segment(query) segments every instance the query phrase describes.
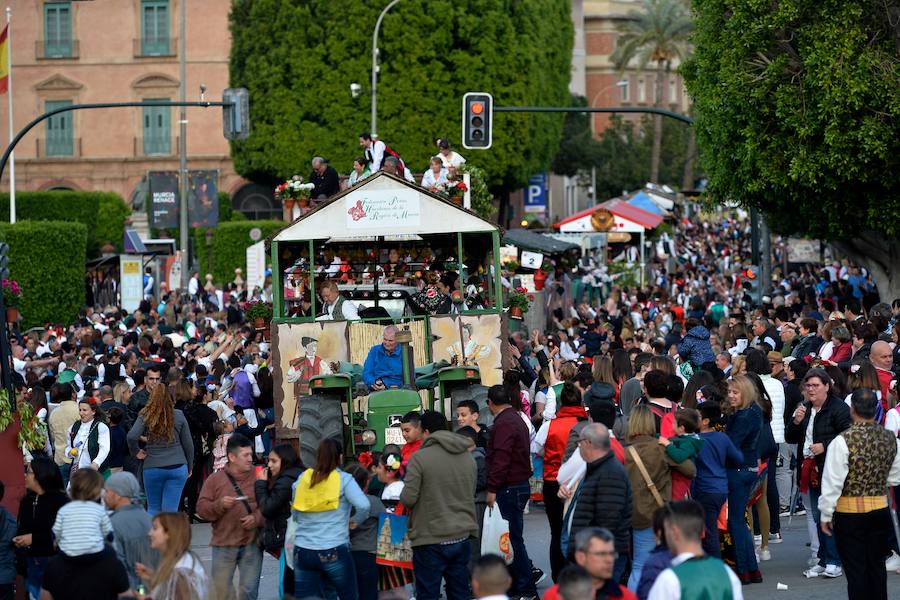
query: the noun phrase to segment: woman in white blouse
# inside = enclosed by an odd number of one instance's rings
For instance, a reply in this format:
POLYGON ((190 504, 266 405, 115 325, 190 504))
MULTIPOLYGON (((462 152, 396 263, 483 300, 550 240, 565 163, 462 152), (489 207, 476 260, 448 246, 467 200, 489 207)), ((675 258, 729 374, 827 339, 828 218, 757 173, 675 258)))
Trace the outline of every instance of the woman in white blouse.
POLYGON ((108 460, 110 449, 110 433, 105 414, 93 398, 85 398, 79 401, 79 421, 74 423, 69 433, 66 451, 66 456, 72 459, 72 475, 78 468, 92 468, 99 471, 105 478, 109 475, 108 460))
POLYGON ((447 177, 448 173, 447 169, 443 167, 443 164, 439 156, 433 156, 430 162, 430 168, 423 174, 421 186, 435 193, 443 191, 447 185, 448 181, 447 177))

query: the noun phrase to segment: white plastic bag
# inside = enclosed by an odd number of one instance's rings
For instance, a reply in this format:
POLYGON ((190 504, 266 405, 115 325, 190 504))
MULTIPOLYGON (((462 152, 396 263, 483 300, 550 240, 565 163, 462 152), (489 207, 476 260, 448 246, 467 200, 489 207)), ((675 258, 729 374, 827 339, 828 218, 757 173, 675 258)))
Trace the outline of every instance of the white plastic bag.
POLYGON ((509 537, 509 523, 502 517, 499 507, 487 507, 484 514, 482 538, 481 539, 481 555, 492 554, 501 556, 505 561, 508 566, 513 563, 513 551, 509 537))

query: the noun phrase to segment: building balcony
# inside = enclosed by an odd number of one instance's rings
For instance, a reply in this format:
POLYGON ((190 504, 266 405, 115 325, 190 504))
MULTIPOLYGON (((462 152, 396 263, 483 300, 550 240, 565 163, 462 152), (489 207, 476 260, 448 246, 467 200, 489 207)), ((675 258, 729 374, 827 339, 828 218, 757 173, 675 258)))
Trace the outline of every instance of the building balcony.
POLYGON ((178 46, 178 38, 172 37, 153 40, 147 40, 143 38, 137 38, 133 40, 133 57, 140 58, 173 57, 177 56, 178 46))
POLYGON ((36 142, 36 158, 44 160, 61 160, 82 158, 81 138, 73 138, 66 140, 49 140, 45 137, 39 137, 36 142))
POLYGON ((170 159, 177 156, 180 140, 180 136, 172 136, 168 138, 150 139, 145 141, 144 136, 136 136, 133 140, 133 156, 136 158, 157 158, 170 159))
POLYGON ((44 40, 37 40, 35 43, 35 56, 37 60, 65 60, 78 59, 80 56, 80 47, 79 40, 71 40, 66 44, 49 44, 44 40))

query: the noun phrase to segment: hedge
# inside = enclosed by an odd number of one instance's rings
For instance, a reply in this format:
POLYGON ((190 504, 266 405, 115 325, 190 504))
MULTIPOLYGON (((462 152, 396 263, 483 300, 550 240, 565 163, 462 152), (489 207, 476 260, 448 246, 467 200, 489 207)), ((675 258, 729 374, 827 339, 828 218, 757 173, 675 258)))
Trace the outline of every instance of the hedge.
MULTIPOLYGON (((264 220, 262 221, 245 221, 223 222, 213 229, 212 247, 212 271, 214 282, 218 284, 232 281, 234 277, 234 271, 237 267, 242 269, 245 277, 247 272, 246 257, 246 249, 254 243, 250 238, 249 232, 254 228, 259 228, 262 232, 262 239, 281 229, 287 225, 282 221, 264 220)), ((206 244, 205 229, 194 229, 194 250, 201 275, 201 282, 205 273, 209 272, 209 264, 206 244)))
POLYGON ((100 248, 107 243, 113 244, 118 252, 123 251, 125 221, 131 214, 131 209, 118 194, 98 192, 99 208, 96 228, 93 235, 100 248))
POLYGON ((22 286, 23 295, 19 309, 23 317, 23 329, 51 322, 72 323, 85 303, 85 266, 88 229, 83 223, 56 221, 20 221, 15 224, 0 224, 0 239, 10 245, 9 260, 10 276, 22 286))
MULTIPOLYGON (((75 221, 85 225, 88 233, 87 244, 87 257, 98 257, 101 246, 108 242, 121 249, 123 241, 124 222, 130 211, 125 203, 117 193, 101 192, 42 191, 44 192, 18 192, 16 198, 17 221, 75 221)), ((1 193, 0 198, 0 220, 9 222, 9 193, 1 193)))

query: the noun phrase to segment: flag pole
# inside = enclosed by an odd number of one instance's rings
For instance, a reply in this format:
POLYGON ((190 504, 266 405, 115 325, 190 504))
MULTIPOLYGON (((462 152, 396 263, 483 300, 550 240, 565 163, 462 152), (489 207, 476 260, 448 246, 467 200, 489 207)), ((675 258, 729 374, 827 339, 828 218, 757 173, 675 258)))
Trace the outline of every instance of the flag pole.
MULTIPOLYGON (((11 16, 11 7, 6 7, 7 27, 7 85, 8 107, 9 137, 10 143, 12 143, 15 135, 13 119, 13 107, 12 64, 11 53, 12 47, 10 42, 11 32, 10 28, 11 16)), ((10 223, 16 223, 16 202, 15 179, 14 153, 11 153, 9 161, 10 169, 10 177, 9 181, 10 195, 10 223)))

